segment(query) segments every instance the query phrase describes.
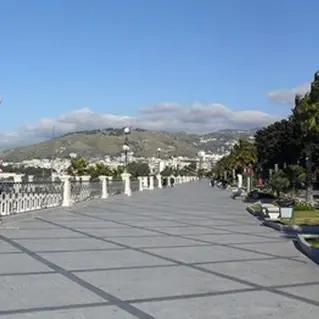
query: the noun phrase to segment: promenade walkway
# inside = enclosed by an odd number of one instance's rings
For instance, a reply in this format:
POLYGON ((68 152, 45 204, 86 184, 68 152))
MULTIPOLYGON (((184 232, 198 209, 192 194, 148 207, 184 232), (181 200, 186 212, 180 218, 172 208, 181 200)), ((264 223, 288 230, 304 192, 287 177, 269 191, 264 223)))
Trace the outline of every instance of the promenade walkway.
POLYGON ((115 196, 108 199, 81 203, 66 210, 59 208, 54 211, 40 214, 33 218, 0 226, 0 318, 78 319, 82 318, 97 319, 134 319, 202 319, 223 318, 260 319, 267 318, 312 319, 319 315, 319 268, 295 249, 291 239, 283 238, 280 233, 264 227, 244 210, 244 203, 230 200, 228 192, 210 188, 206 181, 178 185, 175 189, 162 189, 134 193, 132 197, 115 196))

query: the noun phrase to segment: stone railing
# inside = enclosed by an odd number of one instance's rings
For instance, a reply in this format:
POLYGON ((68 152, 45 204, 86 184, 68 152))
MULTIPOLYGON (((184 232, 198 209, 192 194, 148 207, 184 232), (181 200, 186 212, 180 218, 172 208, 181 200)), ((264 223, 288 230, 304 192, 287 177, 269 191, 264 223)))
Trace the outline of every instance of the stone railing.
POLYGON ((21 182, 17 183, 11 182, 0 183, 0 216, 15 214, 41 209, 53 207, 61 206, 63 198, 62 195, 63 186, 61 182, 36 183, 32 182, 21 182))
MULTIPOLYGON (((75 178, 68 176, 61 176, 59 182, 49 182, 45 183, 31 182, 0 182, 0 217, 38 210, 54 207, 69 207, 76 203, 99 198, 106 199, 110 196, 118 194, 123 194, 127 196, 131 196, 132 192, 148 190, 152 190, 155 188, 162 188, 162 177, 159 175, 155 177, 151 176, 139 177, 136 179, 131 178, 131 174, 123 173, 120 179, 112 179, 112 177, 102 176, 95 180, 90 180, 90 176, 83 176, 75 178)), ((184 177, 175 177, 175 183, 176 185, 197 180, 197 177, 188 176, 184 177)))

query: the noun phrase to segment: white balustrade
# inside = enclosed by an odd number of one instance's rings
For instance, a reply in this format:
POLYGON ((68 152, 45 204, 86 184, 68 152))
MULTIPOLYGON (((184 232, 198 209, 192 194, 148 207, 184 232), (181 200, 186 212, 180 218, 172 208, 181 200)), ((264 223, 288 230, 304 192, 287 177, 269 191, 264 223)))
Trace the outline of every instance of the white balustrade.
MULTIPOLYGON (((70 207, 74 202, 84 201, 95 198, 107 199, 109 197, 108 182, 111 178, 107 176, 100 176, 98 181, 90 181, 90 176, 87 175, 74 178, 74 177, 67 175, 60 176, 60 182, 34 182, 33 176, 28 177, 29 182, 22 182, 23 175, 16 174, 12 174, 14 181, 10 181, 0 182, 0 217, 53 207, 70 207)), ((146 189, 154 190, 154 176, 142 176, 138 178, 139 182, 139 190, 142 191, 146 189)), ((131 176, 128 172, 121 175, 123 182, 123 188, 125 196, 131 196, 132 194, 130 179, 131 176)), ((198 177, 185 177, 178 176, 174 178, 177 185, 178 182, 198 180, 198 177)), ((158 184, 158 188, 162 188, 162 176, 157 174, 158 184)))

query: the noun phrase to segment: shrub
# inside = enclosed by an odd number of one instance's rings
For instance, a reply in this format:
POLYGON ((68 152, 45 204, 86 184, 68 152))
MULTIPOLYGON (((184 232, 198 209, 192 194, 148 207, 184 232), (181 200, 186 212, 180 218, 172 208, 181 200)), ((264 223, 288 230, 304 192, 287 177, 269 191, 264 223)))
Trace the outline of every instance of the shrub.
POLYGON ((313 206, 310 204, 306 202, 300 201, 298 202, 296 202, 294 208, 295 211, 310 211, 314 210, 313 206))

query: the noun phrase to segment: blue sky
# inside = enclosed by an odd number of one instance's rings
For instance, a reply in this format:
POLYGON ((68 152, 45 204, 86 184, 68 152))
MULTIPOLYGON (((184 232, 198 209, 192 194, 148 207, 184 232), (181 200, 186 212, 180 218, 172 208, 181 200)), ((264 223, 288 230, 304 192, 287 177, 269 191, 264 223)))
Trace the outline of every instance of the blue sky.
POLYGON ((287 91, 309 82, 318 67, 319 42, 316 41, 319 4, 317 0, 222 0, 57 0, 53 1, 33 0, 0 0, 0 92, 3 98, 1 106, 1 126, 0 131, 5 142, 20 141, 21 135, 30 138, 43 138, 53 124, 62 132, 80 128, 102 126, 108 124, 121 125, 126 122, 148 127, 156 122, 155 128, 172 129, 176 128, 196 130, 196 122, 190 118, 203 114, 206 119, 205 130, 243 125, 254 126, 248 120, 249 113, 237 113, 241 111, 254 110, 266 113, 253 113, 252 120, 259 124, 287 114, 291 106, 280 102, 294 91, 287 91), (154 104, 157 108, 162 104, 173 106, 174 112, 139 112, 141 108, 151 109, 154 104), (278 90, 269 100, 267 93, 278 90), (246 121, 238 120, 244 117, 246 121))

